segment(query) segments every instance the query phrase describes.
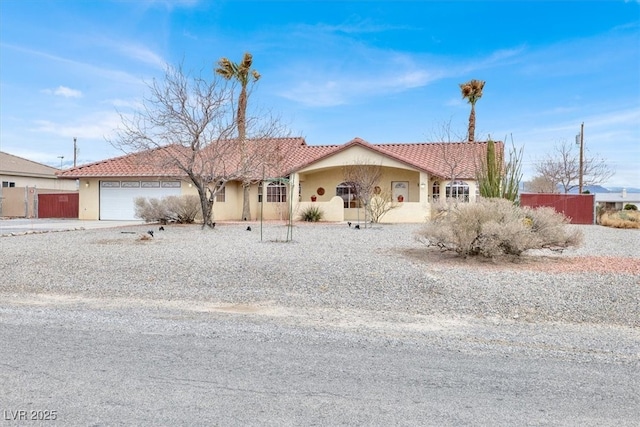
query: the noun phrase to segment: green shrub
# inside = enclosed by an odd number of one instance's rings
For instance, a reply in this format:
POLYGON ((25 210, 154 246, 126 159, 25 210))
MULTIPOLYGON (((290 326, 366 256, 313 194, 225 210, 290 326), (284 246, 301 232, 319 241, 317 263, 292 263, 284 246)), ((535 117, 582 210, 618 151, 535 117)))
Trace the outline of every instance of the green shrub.
POLYGON ((197 195, 185 195, 183 196, 168 196, 161 199, 140 197, 135 199, 135 216, 142 219, 146 222, 159 222, 164 224, 171 222, 186 224, 192 224, 201 212, 200 201, 197 195))
POLYGON ((480 256, 492 258, 503 255, 519 256, 527 250, 545 248, 559 250, 580 244, 582 235, 578 230, 567 228, 568 219, 549 208, 532 209, 519 207, 504 199, 492 198, 490 199, 480 199, 475 203, 449 204, 439 204, 432 219, 418 234, 418 238, 429 246, 437 247, 444 251, 453 251, 462 256, 480 256))
POLYGON ((320 208, 316 206, 308 206, 301 212, 300 216, 303 221, 312 222, 317 222, 322 220, 324 216, 324 212, 320 208))
POLYGON ((638 208, 635 204, 629 204, 631 203, 625 204, 624 209, 625 210, 630 210, 637 211, 638 209, 638 208))

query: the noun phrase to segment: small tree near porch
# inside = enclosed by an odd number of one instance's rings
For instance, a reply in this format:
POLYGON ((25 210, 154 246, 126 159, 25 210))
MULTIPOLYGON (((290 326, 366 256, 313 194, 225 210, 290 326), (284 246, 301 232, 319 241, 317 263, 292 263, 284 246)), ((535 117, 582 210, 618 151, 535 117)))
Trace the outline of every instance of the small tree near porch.
POLYGON ((399 206, 392 201, 390 192, 381 190, 380 183, 382 175, 382 165, 374 163, 366 159, 356 159, 352 164, 344 165, 343 170, 344 181, 351 183, 355 187, 357 197, 361 203, 365 208, 365 228, 368 221, 376 223, 389 211, 399 206))

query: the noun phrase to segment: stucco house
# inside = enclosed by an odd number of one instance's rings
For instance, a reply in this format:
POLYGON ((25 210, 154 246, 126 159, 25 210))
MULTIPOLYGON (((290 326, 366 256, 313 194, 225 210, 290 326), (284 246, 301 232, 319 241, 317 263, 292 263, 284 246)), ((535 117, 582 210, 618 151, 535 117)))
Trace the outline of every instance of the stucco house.
POLYGON ((628 204, 632 204, 639 208, 640 208, 640 193, 628 193, 626 189, 624 189, 620 192, 614 193, 595 193, 595 204, 606 209, 621 210, 628 204))
POLYGON ((57 176, 59 169, 4 152, 0 151, 0 216, 9 217, 30 217, 35 216, 38 194, 75 192, 77 188, 75 180, 60 180, 57 176))
MULTIPOLYGON (((430 216, 430 205, 433 201, 450 194, 465 202, 474 202, 477 193, 476 166, 478 158, 486 154, 485 142, 372 144, 358 137, 342 145, 308 145, 303 138, 274 138, 281 148, 282 160, 276 171, 262 178, 257 170, 250 190, 251 220, 285 219, 291 202, 294 219, 306 206, 316 206, 322 209, 326 221, 345 221, 363 218, 363 212, 355 193, 355 189, 344 177, 344 166, 366 164, 382 167, 382 176, 376 189, 389 195, 396 206, 381 218, 382 223, 421 222, 430 216), (287 178, 284 183, 275 178, 287 178)), ((171 195, 198 194, 186 175, 174 168, 154 166, 149 156, 162 154, 148 152, 131 154, 73 168, 59 173, 59 178, 80 180, 79 218, 95 220, 135 220, 134 199, 138 197, 161 197, 171 195)), ((214 202, 213 215, 215 220, 242 220, 243 183, 230 180, 214 202)), ((496 148, 499 153, 504 153, 504 144, 498 141, 496 148)))

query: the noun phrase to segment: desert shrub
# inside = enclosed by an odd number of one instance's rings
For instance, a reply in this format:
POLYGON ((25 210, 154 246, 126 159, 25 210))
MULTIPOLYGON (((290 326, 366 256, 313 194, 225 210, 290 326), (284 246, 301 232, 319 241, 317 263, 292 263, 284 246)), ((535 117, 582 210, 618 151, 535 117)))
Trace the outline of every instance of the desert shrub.
POLYGON ((615 228, 632 229, 640 228, 640 212, 631 210, 614 212, 616 211, 605 212, 602 216, 599 223, 603 226, 611 227, 615 228))
POLYGON ((635 204, 629 204, 631 203, 625 204, 624 209, 625 210, 630 210, 637 211, 638 209, 638 208, 635 204))
POLYGON ((366 205, 367 212, 371 223, 378 223, 385 214, 391 210, 396 208, 400 205, 398 203, 392 200, 391 193, 388 191, 381 191, 372 197, 366 205))
POLYGON ((505 199, 493 198, 491 199, 479 199, 476 203, 440 204, 436 205, 432 218, 418 234, 418 238, 429 246, 437 247, 445 251, 453 251, 463 256, 480 256, 492 258, 503 255, 519 256, 524 252, 531 249, 548 249, 559 250, 580 244, 582 235, 578 230, 567 227, 568 219, 549 208, 532 209, 519 207, 505 199))
POLYGON ((188 224, 193 223, 199 215, 201 210, 199 197, 192 195, 185 195, 183 196, 168 196, 161 199, 140 197, 135 199, 135 216, 142 219, 146 222, 156 222, 165 223, 172 222, 188 224))
POLYGON ((135 216, 142 219, 146 222, 166 222, 166 218, 169 216, 165 205, 159 198, 149 198, 139 197, 134 200, 135 216))
POLYGON ((303 221, 312 222, 316 222, 321 221, 324 216, 324 212, 320 208, 316 206, 308 206, 300 212, 300 216, 303 221))

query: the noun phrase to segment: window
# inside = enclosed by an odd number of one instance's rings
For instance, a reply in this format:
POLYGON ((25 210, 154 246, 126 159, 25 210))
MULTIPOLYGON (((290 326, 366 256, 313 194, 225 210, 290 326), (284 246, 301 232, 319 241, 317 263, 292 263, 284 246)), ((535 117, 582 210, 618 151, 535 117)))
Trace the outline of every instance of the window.
POLYGON ((11 188, 15 187, 15 182, 3 181, 2 182, 2 187, 8 188, 11 187, 11 188))
POLYGON ((336 187, 336 195, 343 199, 343 208, 356 208, 360 207, 360 201, 358 197, 357 189, 355 183, 351 182, 343 182, 336 187))
POLYGON ((286 190, 286 184, 279 182, 272 182, 267 185, 267 203, 278 203, 287 201, 286 196, 287 191, 286 190))
POLYGON ((226 185, 218 190, 218 192, 216 195, 216 202, 220 203, 221 202, 225 202, 226 200, 226 185))
POLYGON ((448 198, 455 198, 460 201, 467 202, 469 201, 469 185, 462 181, 454 181, 447 184, 445 188, 446 196, 448 198))
POLYGON ((438 201, 440 197, 440 185, 439 181, 434 181, 432 185, 432 200, 434 201, 438 201))

